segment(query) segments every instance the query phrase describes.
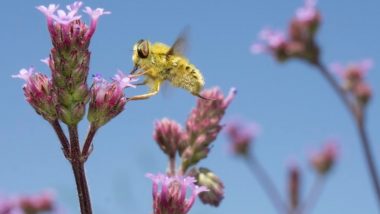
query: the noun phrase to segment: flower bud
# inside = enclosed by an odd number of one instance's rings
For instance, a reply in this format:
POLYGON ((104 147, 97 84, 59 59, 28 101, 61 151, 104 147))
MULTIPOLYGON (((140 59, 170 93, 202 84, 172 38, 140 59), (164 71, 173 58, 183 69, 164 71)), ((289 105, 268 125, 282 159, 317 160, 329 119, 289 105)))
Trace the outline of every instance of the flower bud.
POLYGON ((23 69, 20 70, 19 74, 11 76, 14 78, 19 78, 25 80, 26 82, 23 87, 24 93, 26 99, 35 110, 39 114, 45 119, 49 121, 54 121, 57 117, 57 110, 56 112, 57 98, 55 92, 54 92, 51 80, 45 75, 40 73, 35 73, 34 68, 30 66, 29 70, 23 69))
POLYGON ((170 120, 170 119, 165 118, 155 123, 155 129, 153 135, 153 137, 163 152, 169 156, 170 157, 175 157, 176 152, 182 136, 182 129, 180 125, 176 122, 174 120, 170 120))
POLYGON ((293 164, 289 167, 288 172, 288 184, 289 200, 291 207, 294 209, 298 207, 300 198, 300 170, 298 166, 294 164, 293 164))
POLYGON ((252 143, 256 137, 259 131, 258 125, 253 123, 251 124, 245 124, 242 122, 235 121, 228 124, 226 128, 226 132, 228 136, 231 143, 231 150, 234 154, 239 155, 244 155, 242 156, 248 155, 250 147, 252 143))
POLYGON ((330 171, 336 160, 338 155, 337 143, 334 141, 329 141, 331 142, 327 142, 321 150, 315 152, 311 155, 310 162, 312 166, 319 174, 324 175, 330 171))
POLYGON ((353 92, 356 97, 357 101, 358 102, 360 106, 365 106, 369 101, 372 95, 372 91, 368 84, 364 82, 361 82, 354 88, 353 92))
POLYGON ((213 172, 206 168, 198 168, 200 169, 193 168, 189 173, 190 176, 194 176, 196 179, 198 185, 206 187, 209 191, 206 191, 199 194, 199 197, 204 204, 209 204, 213 206, 218 207, 224 197, 224 185, 217 175, 216 176, 213 172))

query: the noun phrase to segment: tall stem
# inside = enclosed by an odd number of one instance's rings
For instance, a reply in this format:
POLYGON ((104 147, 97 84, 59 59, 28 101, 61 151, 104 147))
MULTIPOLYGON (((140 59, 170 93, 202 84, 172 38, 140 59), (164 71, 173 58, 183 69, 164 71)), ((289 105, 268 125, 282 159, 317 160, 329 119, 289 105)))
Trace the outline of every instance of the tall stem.
POLYGON ((277 209, 278 213, 286 213, 288 209, 287 205, 283 202, 279 193, 270 177, 266 172, 265 169, 261 166, 260 162, 251 155, 247 155, 244 161, 248 164, 247 165, 252 173, 257 179, 260 184, 271 200, 275 208, 277 209))
POLYGON ((71 149, 71 162, 74 175, 77 187, 78 196, 80 204, 81 212, 81 214, 92 214, 92 211, 90 197, 84 168, 84 164, 81 153, 78 135, 78 130, 76 125, 72 125, 74 126, 69 126, 69 130, 71 149))
POLYGON ((322 63, 318 62, 315 65, 318 69, 322 75, 329 83, 340 98, 343 102, 346 107, 351 113, 356 123, 360 138, 361 146, 362 144, 364 154, 370 175, 376 195, 379 207, 380 205, 380 187, 378 174, 375 163, 374 158, 371 151, 371 147, 365 127, 364 115, 362 111, 359 110, 357 106, 356 106, 350 101, 348 96, 335 79, 322 63))

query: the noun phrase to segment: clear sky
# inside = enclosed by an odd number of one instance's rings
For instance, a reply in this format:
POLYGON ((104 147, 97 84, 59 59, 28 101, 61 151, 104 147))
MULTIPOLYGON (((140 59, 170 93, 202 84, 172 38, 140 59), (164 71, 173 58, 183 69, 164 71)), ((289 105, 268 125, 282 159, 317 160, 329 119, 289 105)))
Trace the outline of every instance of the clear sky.
MULTIPOLYGON (((302 0, 248 0, 242 1, 208 0, 181 1, 177 0, 153 1, 105 1, 84 1, 87 6, 105 8, 112 11, 111 15, 101 17, 90 48, 92 52, 90 72, 110 77, 115 73, 117 68, 128 70, 132 67, 130 50, 135 42, 142 38, 171 44, 185 25, 191 25, 191 49, 188 55, 191 60, 204 74, 207 87, 220 86, 226 94, 231 86, 237 87, 239 92, 227 113, 227 118, 239 117, 258 122, 262 128, 262 134, 255 143, 254 151, 285 196, 286 184, 286 167, 290 159, 297 159, 302 165, 304 194, 308 190, 313 179, 313 173, 307 162, 307 157, 311 149, 318 148, 325 139, 332 137, 340 139, 342 152, 338 164, 329 178, 321 197, 313 213, 343 213, 350 214, 378 212, 357 134, 349 114, 320 75, 308 65, 294 61, 280 65, 267 56, 254 56, 249 51, 249 47, 256 39, 261 28, 267 26, 284 29, 296 9, 303 4, 302 0)), ((0 87, 3 92, 0 108, 0 191, 7 194, 34 193, 47 188, 55 189, 60 205, 70 213, 77 213, 77 202, 74 179, 69 165, 61 153, 57 139, 49 125, 25 102, 21 88, 22 82, 9 78, 22 68, 33 65, 42 72, 49 73, 47 67, 38 61, 48 55, 51 45, 44 16, 34 8, 38 5, 58 2, 62 7, 72 1, 14 0, 2 2, 0 45, 1 49, 0 72, 0 87)), ((151 213, 151 181, 143 177, 146 172, 163 172, 166 168, 166 159, 152 139, 153 121, 167 116, 183 123, 195 103, 195 98, 181 89, 170 89, 165 97, 161 94, 146 101, 129 103, 123 113, 100 130, 94 141, 95 149, 86 166, 89 184, 95 213, 151 213)), ((377 70, 380 59, 380 46, 377 41, 380 37, 380 2, 376 0, 358 1, 337 0, 318 2, 324 18, 318 37, 325 63, 354 61, 369 57, 375 61, 375 68, 369 72, 368 77, 376 97, 380 91, 380 74, 377 70)), ((276 213, 265 194, 242 161, 228 155, 226 136, 220 135, 215 143, 209 158, 199 165, 208 167, 220 176, 226 185, 225 199, 218 209, 206 206, 197 201, 191 213, 195 214, 264 213, 276 213)), ((380 134, 379 130, 380 106, 379 99, 375 97, 369 107, 369 119, 370 138, 373 143, 373 153, 380 155, 380 134)), ((83 120, 80 131, 83 138, 88 124, 83 120)), ((128 88, 127 94, 136 93, 128 88)))

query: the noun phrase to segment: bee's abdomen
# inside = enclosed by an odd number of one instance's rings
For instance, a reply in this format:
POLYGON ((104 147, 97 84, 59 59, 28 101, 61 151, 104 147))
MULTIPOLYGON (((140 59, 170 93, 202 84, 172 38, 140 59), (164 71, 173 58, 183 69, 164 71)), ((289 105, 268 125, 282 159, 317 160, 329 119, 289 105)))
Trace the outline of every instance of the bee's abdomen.
POLYGON ((174 86, 183 88, 189 91, 193 94, 199 94, 202 89, 204 85, 204 79, 202 75, 198 69, 193 65, 189 63, 185 60, 179 60, 176 64, 171 71, 172 75, 169 76, 172 76, 171 82, 174 86))

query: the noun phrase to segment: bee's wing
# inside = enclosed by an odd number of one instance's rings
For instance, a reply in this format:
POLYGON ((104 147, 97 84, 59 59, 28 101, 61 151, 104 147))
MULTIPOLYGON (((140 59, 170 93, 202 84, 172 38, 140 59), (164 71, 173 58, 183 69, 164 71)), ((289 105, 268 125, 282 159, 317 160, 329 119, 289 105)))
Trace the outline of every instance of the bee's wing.
POLYGON ((176 40, 171 47, 167 54, 168 55, 185 55, 186 52, 188 48, 188 37, 190 29, 188 26, 186 26, 179 35, 176 40))

